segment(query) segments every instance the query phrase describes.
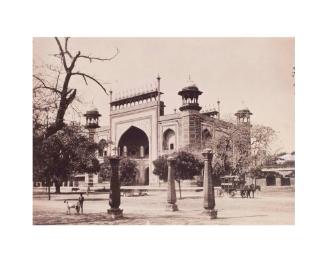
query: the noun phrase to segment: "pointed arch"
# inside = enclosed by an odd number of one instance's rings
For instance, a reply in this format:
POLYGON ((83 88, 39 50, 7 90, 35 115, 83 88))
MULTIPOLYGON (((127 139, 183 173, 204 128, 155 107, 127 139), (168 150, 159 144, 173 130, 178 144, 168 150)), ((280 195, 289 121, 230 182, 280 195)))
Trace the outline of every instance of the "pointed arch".
POLYGON ((163 150, 176 150, 176 136, 175 132, 172 129, 168 128, 163 134, 163 142, 162 146, 163 150))
POLYGON ((206 127, 202 132, 202 144, 205 145, 209 143, 211 143, 212 138, 212 134, 211 133, 206 127))
POLYGON ((121 136, 118 143, 118 147, 120 148, 120 155, 123 155, 128 156, 132 158, 148 158, 149 156, 149 139, 147 135, 144 131, 139 128, 134 126, 130 126, 121 136))

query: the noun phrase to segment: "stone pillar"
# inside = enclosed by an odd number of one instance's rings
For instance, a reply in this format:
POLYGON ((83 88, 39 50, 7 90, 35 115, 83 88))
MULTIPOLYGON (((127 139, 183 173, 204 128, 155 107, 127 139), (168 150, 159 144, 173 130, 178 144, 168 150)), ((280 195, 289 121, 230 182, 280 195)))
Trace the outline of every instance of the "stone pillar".
POLYGON ((212 160, 213 154, 211 150, 212 149, 205 149, 202 154, 204 158, 204 176, 203 181, 204 201, 204 214, 209 215, 210 219, 218 218, 217 217, 217 210, 214 209, 215 205, 215 200, 213 183, 212 178, 212 160))
POLYGON ((281 186, 281 178, 280 177, 276 177, 276 186, 281 186))
POLYGON ((140 146, 140 157, 143 158, 144 158, 144 146, 140 146))
POLYGON ((119 147, 117 147, 117 151, 118 152, 112 152, 111 155, 116 155, 116 153, 117 153, 118 156, 122 155, 121 154, 121 148, 119 147))
POLYGON ((177 205, 176 204, 176 197, 175 182, 174 173, 175 175, 174 165, 176 160, 172 157, 168 157, 167 161, 168 163, 168 179, 167 183, 168 187, 167 192, 167 201, 166 210, 169 211, 177 211, 178 209, 177 205))
POLYGON ((108 214, 114 219, 121 218, 123 215, 123 210, 119 208, 120 204, 120 190, 119 171, 118 173, 119 168, 119 164, 120 158, 114 156, 109 159, 111 168, 112 168, 112 173, 110 181, 109 202, 109 204, 111 208, 107 210, 108 214))
POLYGON ((127 157, 127 146, 123 146, 123 156, 126 157, 127 157))

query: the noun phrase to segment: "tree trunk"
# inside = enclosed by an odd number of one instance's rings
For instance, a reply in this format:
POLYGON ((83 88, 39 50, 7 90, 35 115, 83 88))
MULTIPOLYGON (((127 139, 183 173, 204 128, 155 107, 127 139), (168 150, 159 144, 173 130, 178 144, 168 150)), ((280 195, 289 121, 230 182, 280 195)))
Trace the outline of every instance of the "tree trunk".
POLYGON ((50 180, 50 179, 48 176, 46 183, 46 184, 48 191, 48 200, 51 200, 50 185, 51 185, 50 180))
POLYGON ((180 180, 177 181, 179 186, 180 199, 182 199, 181 191, 181 187, 180 180))
POLYGON ((60 183, 59 182, 55 182, 55 192, 56 194, 60 194, 60 183))

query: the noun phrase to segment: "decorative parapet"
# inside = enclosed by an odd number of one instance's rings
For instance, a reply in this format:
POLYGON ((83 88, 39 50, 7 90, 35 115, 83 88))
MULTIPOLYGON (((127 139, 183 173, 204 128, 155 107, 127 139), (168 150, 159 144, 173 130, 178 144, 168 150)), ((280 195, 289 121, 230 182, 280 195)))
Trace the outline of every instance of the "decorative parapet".
MULTIPOLYGON (((140 92, 124 97, 120 97, 115 100, 111 102, 111 108, 113 111, 129 107, 133 107, 139 105, 153 102, 158 100, 159 95, 164 94, 156 89, 155 89, 147 91, 140 92)), ((164 103, 162 101, 161 103, 161 107, 164 107, 164 103)))

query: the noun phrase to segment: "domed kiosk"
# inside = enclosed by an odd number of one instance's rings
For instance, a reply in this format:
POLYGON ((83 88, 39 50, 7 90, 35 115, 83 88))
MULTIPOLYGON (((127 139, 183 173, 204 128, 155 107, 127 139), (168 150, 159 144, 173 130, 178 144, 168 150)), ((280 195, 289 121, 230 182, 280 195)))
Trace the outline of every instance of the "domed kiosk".
POLYGON ((92 106, 84 115, 86 118, 86 128, 99 128, 99 118, 101 115, 96 107, 92 106))
POLYGON ((195 84, 191 81, 190 81, 188 86, 183 88, 182 90, 178 92, 178 95, 182 96, 182 105, 179 109, 181 110, 179 111, 190 110, 195 110, 199 111, 202 109, 201 108, 198 103, 198 98, 202 93, 195 84))

